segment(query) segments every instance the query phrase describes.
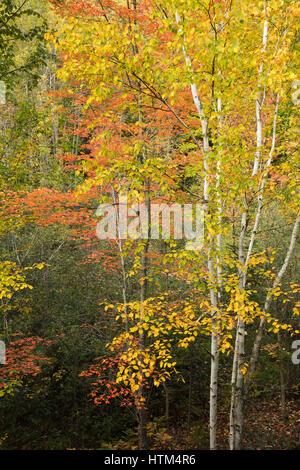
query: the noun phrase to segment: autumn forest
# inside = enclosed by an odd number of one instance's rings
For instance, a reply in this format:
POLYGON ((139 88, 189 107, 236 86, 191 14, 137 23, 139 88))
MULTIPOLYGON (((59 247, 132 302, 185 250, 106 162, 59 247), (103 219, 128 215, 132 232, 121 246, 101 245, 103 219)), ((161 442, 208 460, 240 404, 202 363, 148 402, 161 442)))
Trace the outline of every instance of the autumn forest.
POLYGON ((0 0, 0 450, 104 450, 109 451, 300 450, 300 162, 298 145, 300 97, 299 63, 299 2, 293 0, 0 0))

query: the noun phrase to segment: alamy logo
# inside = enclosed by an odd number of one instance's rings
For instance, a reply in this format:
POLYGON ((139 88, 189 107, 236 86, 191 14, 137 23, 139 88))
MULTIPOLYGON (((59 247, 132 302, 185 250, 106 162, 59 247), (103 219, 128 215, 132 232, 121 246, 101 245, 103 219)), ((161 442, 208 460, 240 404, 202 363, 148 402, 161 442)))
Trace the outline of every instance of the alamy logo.
POLYGON ((173 239, 180 240, 185 239, 186 243, 186 250, 200 251, 203 246, 204 236, 204 207, 200 204, 186 204, 182 205, 175 203, 171 205, 163 204, 151 204, 148 206, 144 203, 128 204, 127 195, 120 196, 118 204, 100 204, 95 215, 102 217, 97 226, 96 234, 99 239, 109 239, 113 240, 120 239, 162 239, 166 240, 173 239))
POLYGON ((300 364, 300 340, 295 340, 292 344, 292 349, 297 349, 293 352, 292 356, 292 360, 293 364, 297 365, 300 364))
POLYGON ((0 341, 0 364, 6 364, 6 347, 4 341, 0 341))

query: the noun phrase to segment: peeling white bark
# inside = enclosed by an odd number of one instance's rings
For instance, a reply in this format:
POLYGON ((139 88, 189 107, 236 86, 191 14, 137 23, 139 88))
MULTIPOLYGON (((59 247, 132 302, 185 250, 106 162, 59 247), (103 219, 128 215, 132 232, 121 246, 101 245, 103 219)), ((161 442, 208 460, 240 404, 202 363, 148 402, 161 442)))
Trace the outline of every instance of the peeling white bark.
MULTIPOLYGON (((262 90, 262 86, 259 82, 259 89, 258 96, 256 100, 256 106, 257 136, 257 147, 252 174, 252 176, 256 176, 258 172, 260 160, 262 144, 263 135, 262 134, 262 110, 264 99, 264 93, 262 90)), ((268 31, 268 20, 264 21, 263 38, 263 43, 262 52, 264 53, 267 47, 268 31)), ((263 62, 261 62, 259 70, 259 77, 261 77, 263 70, 263 62)))

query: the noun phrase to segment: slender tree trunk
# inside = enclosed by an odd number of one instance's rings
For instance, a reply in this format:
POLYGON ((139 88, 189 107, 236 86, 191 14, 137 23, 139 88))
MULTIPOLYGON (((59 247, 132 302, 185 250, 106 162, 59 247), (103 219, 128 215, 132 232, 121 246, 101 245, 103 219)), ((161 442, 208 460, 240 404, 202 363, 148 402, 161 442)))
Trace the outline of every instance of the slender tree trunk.
POLYGON ((148 450, 148 445, 147 424, 147 410, 143 407, 137 412, 138 418, 138 432, 139 450, 148 450))
MULTIPOLYGON (((215 290, 216 285, 214 261, 212 258, 212 250, 215 244, 212 236, 209 236, 208 267, 211 286, 210 289, 211 313, 213 320, 211 342, 211 364, 210 387, 210 420, 209 424, 210 434, 210 449, 214 451, 217 447, 217 440, 216 436, 217 426, 217 400, 218 378, 219 354, 218 348, 219 338, 217 330, 217 315, 218 295, 215 290)), ((193 79, 193 70, 191 60, 184 44, 182 46, 186 64, 191 70, 192 75, 191 88, 192 97, 200 119, 202 129, 203 137, 204 178, 203 196, 205 203, 205 214, 208 215, 209 191, 209 165, 208 161, 209 155, 209 136, 208 121, 205 115, 201 100, 198 93, 197 86, 193 79)), ((177 24, 180 26, 182 22, 180 15, 177 11, 175 14, 177 24)))
MULTIPOLYGON (((148 450, 147 422, 147 410, 146 405, 144 401, 144 386, 142 384, 138 391, 138 401, 140 401, 138 412, 138 420, 139 428, 138 432, 139 438, 139 450, 148 450), (141 397, 143 400, 140 400, 141 397)), ((148 271, 148 257, 150 234, 150 224, 148 219, 148 230, 147 239, 144 244, 144 249, 142 255, 141 263, 142 275, 142 280, 140 298, 140 302, 141 306, 140 311, 140 322, 143 323, 144 309, 144 303, 147 298, 147 287, 148 283, 147 279, 148 271)), ((146 203, 147 211, 150 220, 150 199, 149 197, 150 183, 148 180, 146 183, 146 203)), ((145 341, 144 334, 142 331, 139 335, 139 347, 142 351, 145 346, 145 341)), ((140 367, 140 373, 143 373, 140 367)))
POLYGON ((209 426, 210 430, 210 450, 217 450, 217 408, 218 386, 218 369, 219 363, 218 336, 218 332, 213 332, 211 338, 211 363, 210 386, 210 422, 209 426))
MULTIPOLYGON (((232 391, 230 417, 230 450, 239 450, 241 446, 243 427, 244 392, 243 388, 244 380, 244 376, 242 371, 242 367, 245 361, 245 324, 242 317, 238 315, 235 349, 233 364, 232 383, 232 391)), ((239 289, 241 290, 245 288, 245 272, 243 268, 245 261, 245 240, 247 225, 247 217, 248 211, 246 206, 246 210, 242 213, 241 229, 239 241, 239 262, 240 266, 239 271, 239 289)))
POLYGON ((281 413, 283 421, 285 422, 287 418, 286 407, 286 385, 285 380, 284 365, 283 352, 281 334, 279 330, 277 334, 279 348, 280 374, 280 386, 281 406, 281 413))
POLYGON ((189 373, 189 384, 188 403, 187 423, 187 432, 190 433, 191 424, 192 406, 192 399, 193 379, 193 374, 194 354, 194 348, 192 343, 190 350, 190 354, 189 373))
POLYGON ((165 394, 165 415, 167 423, 168 429, 169 427, 169 392, 168 387, 165 382, 163 382, 163 386, 165 394))

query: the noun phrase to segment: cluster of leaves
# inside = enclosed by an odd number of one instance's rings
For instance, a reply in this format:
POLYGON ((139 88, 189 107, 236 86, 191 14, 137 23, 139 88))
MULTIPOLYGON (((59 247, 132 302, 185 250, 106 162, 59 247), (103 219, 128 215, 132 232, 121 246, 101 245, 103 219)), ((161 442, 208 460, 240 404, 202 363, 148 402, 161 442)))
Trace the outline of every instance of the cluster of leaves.
POLYGON ((0 397, 4 396, 6 393, 13 394, 15 386, 21 386, 23 377, 28 375, 35 376, 41 372, 41 362, 50 362, 50 358, 41 355, 40 350, 40 346, 44 346, 50 343, 41 338, 35 337, 18 338, 20 335, 16 333, 14 336, 14 341, 11 341, 9 347, 6 352, 6 356, 7 356, 5 365, 0 367, 0 397))

